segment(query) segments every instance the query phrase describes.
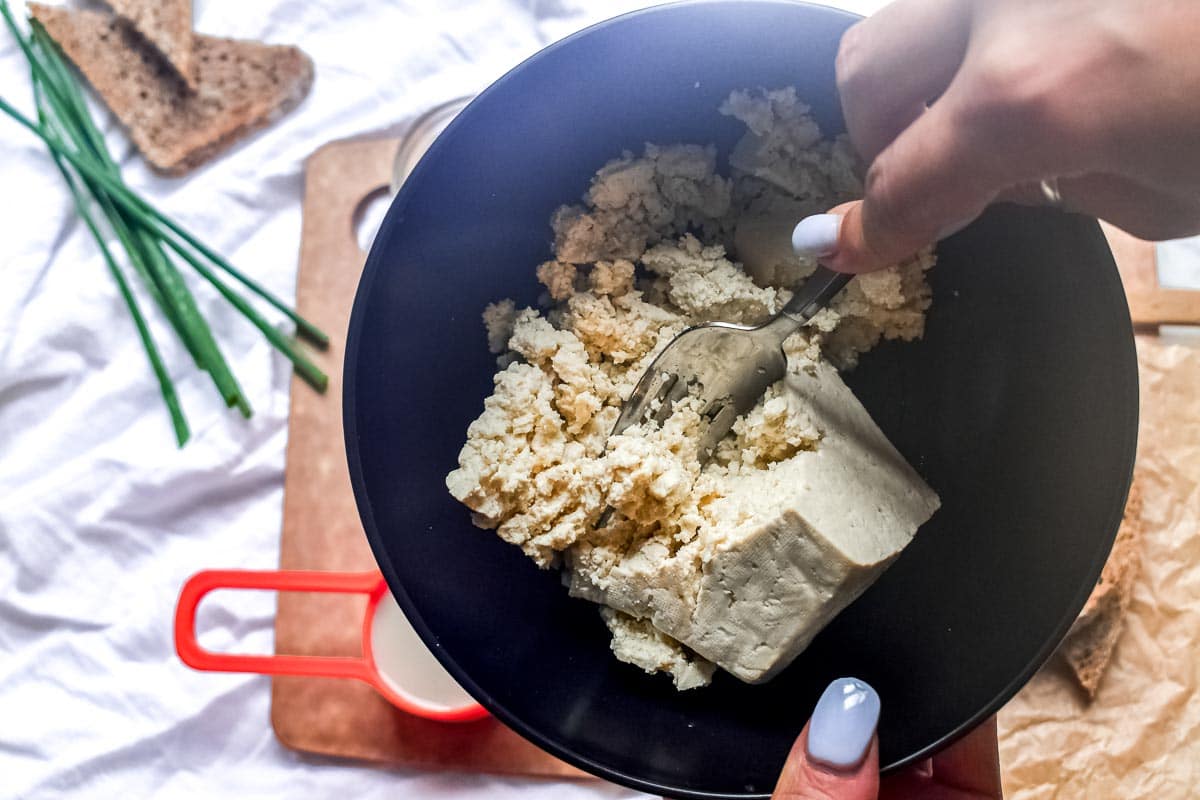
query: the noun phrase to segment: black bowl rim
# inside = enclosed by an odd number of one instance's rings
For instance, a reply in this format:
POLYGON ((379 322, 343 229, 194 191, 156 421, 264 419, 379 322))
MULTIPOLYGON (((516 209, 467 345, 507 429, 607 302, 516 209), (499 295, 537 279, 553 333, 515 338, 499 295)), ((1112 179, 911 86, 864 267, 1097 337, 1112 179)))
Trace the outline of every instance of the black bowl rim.
MULTIPOLYGON (((360 460, 355 410, 359 344, 370 291, 383 261, 382 248, 373 245, 366 260, 352 308, 347 335, 343 374, 343 429, 351 482, 357 507, 373 554, 392 593, 424 643, 429 644, 436 641, 394 571, 373 515, 360 460)), ((716 800, 771 797, 769 793, 735 794, 689 790, 651 781, 603 765, 580 754, 531 727, 479 687, 441 647, 430 647, 431 652, 455 679, 496 718, 528 740, 571 765, 641 792, 699 800, 716 800)), ((453 132, 476 102, 538 60, 601 29, 640 16, 686 6, 756 5, 803 6, 850 20, 861 20, 863 16, 805 0, 682 0, 632 11, 592 24, 532 54, 487 87, 460 112, 434 142, 409 177, 419 177, 445 146, 447 135, 453 132)), ((1053 654, 1084 604, 1107 559, 1101 558, 1091 566, 1089 581, 1078 590, 1072 605, 1046 643, 1020 672, 979 711, 950 732, 920 750, 881 767, 881 774, 888 774, 928 758, 969 733, 1003 707, 1053 654)), ((1119 319, 1113 321, 1129 331, 1125 353, 1117 355, 1132 365, 1126 406, 1132 409, 1124 451, 1129 466, 1124 488, 1109 514, 1110 548, 1119 527, 1132 478, 1139 423, 1139 381, 1132 323, 1124 291, 1119 292, 1119 319)), ((405 207, 413 180, 407 180, 397 195, 376 236, 376 243, 389 240, 400 216, 394 210, 405 207)), ((1118 274, 1109 250, 1109 277, 1118 274)))

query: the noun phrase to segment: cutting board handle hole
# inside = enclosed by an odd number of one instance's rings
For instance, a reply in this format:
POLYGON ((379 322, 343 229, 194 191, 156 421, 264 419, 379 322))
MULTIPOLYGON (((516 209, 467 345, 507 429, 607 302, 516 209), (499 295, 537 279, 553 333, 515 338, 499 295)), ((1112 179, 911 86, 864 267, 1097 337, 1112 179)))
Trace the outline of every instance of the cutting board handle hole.
POLYGON ((352 217, 352 231, 359 248, 365 253, 369 251, 386 213, 391 204, 392 196, 388 186, 384 184, 373 189, 359 201, 354 210, 352 217))

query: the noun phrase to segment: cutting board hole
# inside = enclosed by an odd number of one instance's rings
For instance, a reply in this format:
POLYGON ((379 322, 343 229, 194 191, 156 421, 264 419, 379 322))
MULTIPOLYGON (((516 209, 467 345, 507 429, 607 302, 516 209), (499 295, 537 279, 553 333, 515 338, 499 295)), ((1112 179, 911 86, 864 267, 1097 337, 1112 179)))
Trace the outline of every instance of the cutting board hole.
POLYGON ((355 209, 352 220, 352 224, 355 238, 361 250, 365 253, 369 250, 390 205, 392 197, 388 186, 381 186, 373 191, 361 200, 355 209))

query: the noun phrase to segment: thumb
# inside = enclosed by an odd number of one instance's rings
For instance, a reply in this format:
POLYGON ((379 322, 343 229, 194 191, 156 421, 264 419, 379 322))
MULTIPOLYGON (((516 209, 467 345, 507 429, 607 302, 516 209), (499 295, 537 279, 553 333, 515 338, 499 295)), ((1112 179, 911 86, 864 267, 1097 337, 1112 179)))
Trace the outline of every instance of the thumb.
POLYGON ((879 786, 878 744, 875 733, 880 709, 880 700, 874 689, 864 682, 853 678, 841 678, 832 682, 823 693, 810 719, 793 746, 773 794, 773 800, 877 800, 879 786))
POLYGON ((1015 156, 1008 158, 1004 142, 999 144, 956 123, 953 109, 959 104, 952 89, 900 134, 872 163, 865 179, 864 198, 802 221, 793 235, 793 244, 798 252, 819 257, 825 265, 839 272, 858 273, 879 269, 895 263, 957 230, 976 217, 1004 186, 1017 181, 1028 167, 1015 156))

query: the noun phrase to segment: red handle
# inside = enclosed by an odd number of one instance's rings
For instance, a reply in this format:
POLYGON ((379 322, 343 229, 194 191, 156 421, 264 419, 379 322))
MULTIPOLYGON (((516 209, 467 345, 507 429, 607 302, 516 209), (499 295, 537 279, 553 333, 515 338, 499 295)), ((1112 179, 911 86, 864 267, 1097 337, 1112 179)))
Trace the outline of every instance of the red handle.
POLYGON ((175 641, 177 651, 182 661, 195 669, 209 671, 344 678, 351 678, 374 683, 372 671, 363 657, 333 657, 276 655, 218 654, 202 648, 196 640, 195 619, 198 605, 204 596, 214 589, 273 589, 279 591, 295 591, 364 594, 370 595, 382 579, 378 572, 352 573, 338 573, 307 571, 285 571, 213 570, 198 573, 190 578, 181 591, 175 618, 175 641))

